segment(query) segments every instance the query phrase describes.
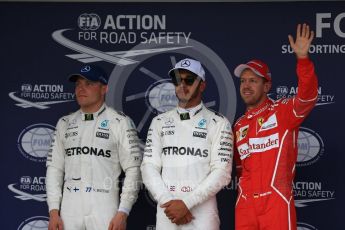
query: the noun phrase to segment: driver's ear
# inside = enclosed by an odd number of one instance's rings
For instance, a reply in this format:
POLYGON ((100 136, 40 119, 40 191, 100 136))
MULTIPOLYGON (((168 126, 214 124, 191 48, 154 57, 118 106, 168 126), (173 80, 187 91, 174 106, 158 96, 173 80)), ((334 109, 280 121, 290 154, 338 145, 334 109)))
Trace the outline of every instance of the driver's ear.
POLYGON ((200 85, 200 91, 203 92, 206 88, 206 82, 201 80, 200 85))
POLYGON ((270 91, 272 84, 272 82, 270 81, 266 81, 264 84, 264 92, 267 93, 270 91))
POLYGON ((109 88, 108 85, 104 85, 102 86, 104 90, 104 94, 106 94, 107 93, 109 88))

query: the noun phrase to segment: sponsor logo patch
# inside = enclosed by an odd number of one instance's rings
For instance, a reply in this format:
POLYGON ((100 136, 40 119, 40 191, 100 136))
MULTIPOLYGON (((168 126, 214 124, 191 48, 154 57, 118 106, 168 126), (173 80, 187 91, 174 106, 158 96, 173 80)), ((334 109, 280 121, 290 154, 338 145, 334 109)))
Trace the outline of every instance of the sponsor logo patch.
POLYGON ((173 146, 169 146, 167 147, 163 147, 162 150, 162 154, 166 155, 164 156, 171 155, 184 155, 188 156, 188 155, 192 156, 205 158, 208 157, 208 149, 203 149, 191 147, 181 147, 173 146))
POLYGON ((261 117, 257 119, 257 121, 260 127, 261 127, 264 121, 264 119, 265 118, 261 117))
POLYGON ((272 129, 276 127, 277 127, 278 123, 277 124, 277 119, 275 114, 274 114, 270 116, 265 123, 263 119, 262 120, 263 123, 260 125, 259 121, 260 117, 258 120, 258 122, 261 127, 259 130, 259 132, 262 131, 264 131, 272 129))
POLYGON ((247 126, 242 127, 236 132, 237 142, 238 142, 244 139, 246 136, 248 132, 249 125, 245 125, 247 126))
POLYGON ((262 152, 275 148, 279 147, 279 138, 278 133, 276 133, 274 134, 269 136, 257 138, 250 138, 249 141, 249 148, 251 152, 251 153, 262 152))
POLYGON ((96 132, 96 137, 100 138, 109 139, 109 133, 100 132, 96 132))
POLYGON ((206 139, 207 133, 203 132, 194 131, 193 134, 194 137, 197 137, 206 139))
POLYGON ((240 159, 242 160, 250 156, 250 154, 264 152, 271 149, 280 147, 279 146, 279 138, 278 133, 272 135, 264 137, 258 138, 250 138, 249 140, 249 144, 245 143, 241 145, 238 147, 238 151, 240 155, 240 159))
POLYGON ((76 131, 73 132, 65 133, 65 137, 66 139, 70 137, 73 137, 78 135, 78 132, 76 131))
POLYGON ((68 157, 76 155, 89 155, 100 156, 108 158, 112 157, 111 156, 111 150, 106 150, 99 148, 97 148, 85 146, 83 147, 74 147, 65 149, 65 153, 68 157))

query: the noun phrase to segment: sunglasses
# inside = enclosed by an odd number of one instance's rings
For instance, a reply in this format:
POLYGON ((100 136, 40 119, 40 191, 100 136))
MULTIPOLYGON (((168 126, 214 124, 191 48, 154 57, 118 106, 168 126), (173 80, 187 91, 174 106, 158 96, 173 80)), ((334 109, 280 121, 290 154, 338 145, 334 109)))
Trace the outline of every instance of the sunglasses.
POLYGON ((194 81, 198 78, 195 76, 191 75, 187 75, 186 78, 182 78, 179 76, 174 76, 176 75, 172 76, 172 83, 176 86, 180 85, 184 80, 184 82, 185 84, 189 86, 193 85, 194 81))

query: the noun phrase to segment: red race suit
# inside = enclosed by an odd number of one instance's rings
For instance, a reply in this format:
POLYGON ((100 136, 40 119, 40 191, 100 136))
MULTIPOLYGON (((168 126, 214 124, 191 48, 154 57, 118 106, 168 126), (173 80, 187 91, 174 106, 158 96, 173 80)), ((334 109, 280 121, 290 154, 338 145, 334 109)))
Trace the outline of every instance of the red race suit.
POLYGON ((282 98, 276 101, 269 99, 265 101, 258 107, 247 111, 243 116, 239 118, 234 127, 235 137, 235 157, 239 179, 238 188, 238 196, 236 204, 235 219, 236 230, 289 230, 296 229, 296 214, 293 195, 293 182, 295 174, 295 165, 297 158, 298 147, 297 142, 299 126, 315 105, 318 97, 317 89, 318 85, 313 63, 307 58, 297 60, 298 92, 294 97, 288 98, 282 98))

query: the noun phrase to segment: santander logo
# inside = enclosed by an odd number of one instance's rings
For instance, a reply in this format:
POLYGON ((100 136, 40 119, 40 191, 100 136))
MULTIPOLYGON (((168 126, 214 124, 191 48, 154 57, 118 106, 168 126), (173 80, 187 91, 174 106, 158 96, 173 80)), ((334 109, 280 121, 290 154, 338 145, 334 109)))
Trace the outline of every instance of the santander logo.
POLYGON ((278 148, 279 146, 279 137, 278 133, 276 133, 269 136, 258 138, 249 138, 249 144, 245 143, 239 146, 238 149, 240 155, 240 159, 242 160, 249 156, 253 153, 257 153, 266 151, 274 148, 278 148))

